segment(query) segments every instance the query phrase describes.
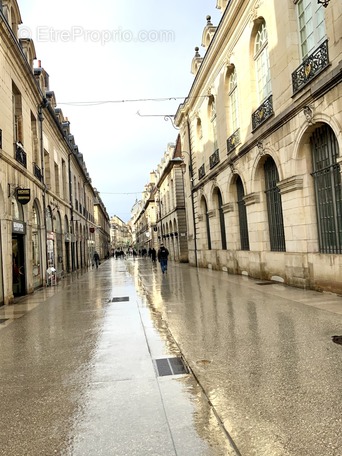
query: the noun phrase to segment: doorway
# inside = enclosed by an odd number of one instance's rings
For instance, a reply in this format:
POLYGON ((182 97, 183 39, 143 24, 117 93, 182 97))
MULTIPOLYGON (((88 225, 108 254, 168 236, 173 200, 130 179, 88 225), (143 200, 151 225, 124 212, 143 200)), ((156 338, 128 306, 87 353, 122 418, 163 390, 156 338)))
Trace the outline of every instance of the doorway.
POLYGON ((12 247, 13 275, 13 296, 22 296, 26 294, 25 279, 25 269, 24 246, 24 236, 19 234, 12 234, 12 247))

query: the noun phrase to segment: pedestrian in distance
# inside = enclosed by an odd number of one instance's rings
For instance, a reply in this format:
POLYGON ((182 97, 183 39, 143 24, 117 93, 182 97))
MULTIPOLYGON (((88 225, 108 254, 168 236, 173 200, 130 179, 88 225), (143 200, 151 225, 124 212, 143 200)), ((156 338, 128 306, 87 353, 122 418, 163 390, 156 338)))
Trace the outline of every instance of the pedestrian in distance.
POLYGON ((163 274, 167 272, 167 267, 169 251, 168 250, 164 245, 165 244, 161 244, 157 254, 158 260, 160 263, 161 269, 163 274))
POLYGON ((100 263, 100 258, 98 253, 97 252, 96 250, 94 253, 93 260, 96 267, 97 269, 100 263))
POLYGON ((152 247, 151 252, 151 259, 154 264, 156 261, 157 253, 154 247, 153 249, 152 247))

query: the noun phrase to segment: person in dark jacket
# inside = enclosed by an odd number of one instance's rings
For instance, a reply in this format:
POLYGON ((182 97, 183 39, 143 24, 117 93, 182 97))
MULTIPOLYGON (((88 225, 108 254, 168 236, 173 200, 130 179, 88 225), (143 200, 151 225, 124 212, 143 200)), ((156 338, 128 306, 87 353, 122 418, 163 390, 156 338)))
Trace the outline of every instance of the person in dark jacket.
POLYGON ((96 250, 94 253, 93 260, 95 264, 95 265, 97 269, 100 263, 100 258, 98 253, 97 252, 96 250))
POLYGON ((167 272, 167 267, 169 251, 168 250, 164 245, 165 244, 161 244, 157 254, 158 260, 160 263, 161 269, 163 274, 167 272))

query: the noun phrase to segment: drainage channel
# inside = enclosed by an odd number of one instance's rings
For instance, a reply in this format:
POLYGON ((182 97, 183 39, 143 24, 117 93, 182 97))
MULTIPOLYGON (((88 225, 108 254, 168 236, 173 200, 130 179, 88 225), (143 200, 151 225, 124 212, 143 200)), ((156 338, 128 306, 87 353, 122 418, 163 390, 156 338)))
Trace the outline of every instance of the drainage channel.
MULTIPOLYGON (((222 430, 236 456, 242 456, 238 448, 215 408, 199 379, 189 365, 178 344, 168 326, 166 321, 164 320, 169 339, 172 340, 178 351, 181 356, 179 357, 173 357, 153 359, 140 309, 138 304, 139 314, 147 345, 149 351, 154 365, 157 376, 162 377, 173 375, 190 375, 195 379, 216 419, 218 424, 222 430)), ((168 423, 171 439, 173 440, 171 429, 169 423, 168 423)), ((160 395, 162 396, 159 384, 158 384, 160 395)), ((167 415, 165 410, 164 408, 165 415, 167 415)), ((175 452, 176 448, 174 444, 175 452)))

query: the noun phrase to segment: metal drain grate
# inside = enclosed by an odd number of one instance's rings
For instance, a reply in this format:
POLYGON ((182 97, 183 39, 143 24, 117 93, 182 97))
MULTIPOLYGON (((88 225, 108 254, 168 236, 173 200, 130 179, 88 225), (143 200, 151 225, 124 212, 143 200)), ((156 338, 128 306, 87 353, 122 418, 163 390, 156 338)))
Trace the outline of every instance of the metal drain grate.
POLYGON ((0 324, 4 323, 9 319, 0 319, 0 324))
POLYGON ((125 296, 127 297, 113 297, 111 301, 108 302, 116 302, 129 301, 129 297, 125 296))
POLYGON ((154 360, 158 376, 178 375, 190 373, 188 369, 181 358, 176 357, 174 358, 168 358, 158 359, 154 360))

